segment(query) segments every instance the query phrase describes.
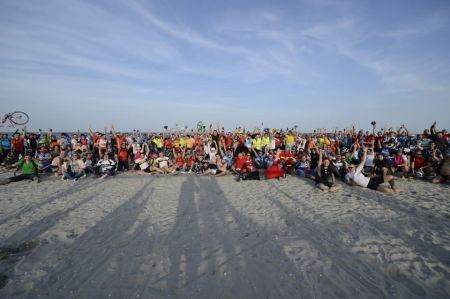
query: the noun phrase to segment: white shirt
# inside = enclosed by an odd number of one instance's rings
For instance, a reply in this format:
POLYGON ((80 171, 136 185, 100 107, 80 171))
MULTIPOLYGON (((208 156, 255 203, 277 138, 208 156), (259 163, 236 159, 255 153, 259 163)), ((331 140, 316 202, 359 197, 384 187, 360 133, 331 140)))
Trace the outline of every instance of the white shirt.
POLYGON ((169 158, 167 157, 159 157, 155 159, 155 161, 157 164, 159 168, 165 168, 169 167, 168 160, 169 162, 169 158))
POLYGON ((355 172, 351 173, 350 172, 346 174, 346 179, 347 181, 350 180, 354 181, 358 186, 363 187, 367 187, 368 183, 369 185, 370 178, 367 177, 362 174, 360 170, 356 170, 355 172))
POLYGON ((109 170, 113 168, 115 164, 115 162, 114 161, 110 159, 104 160, 103 159, 98 161, 97 166, 100 166, 102 172, 106 170, 109 170))

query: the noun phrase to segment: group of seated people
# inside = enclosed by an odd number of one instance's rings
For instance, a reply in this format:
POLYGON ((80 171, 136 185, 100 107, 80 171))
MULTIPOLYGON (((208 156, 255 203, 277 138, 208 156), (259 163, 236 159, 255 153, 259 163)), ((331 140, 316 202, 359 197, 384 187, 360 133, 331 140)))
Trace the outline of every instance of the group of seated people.
POLYGON ((334 192, 340 189, 339 179, 350 185, 355 185, 385 192, 396 192, 395 179, 399 177, 423 179, 438 183, 447 183, 450 170, 448 144, 450 135, 444 130, 438 131, 435 124, 420 134, 411 134, 403 124, 398 130, 388 129, 378 129, 373 121, 371 131, 358 130, 354 128, 331 132, 320 130, 311 133, 300 133, 295 129, 256 129, 251 132, 239 127, 232 132, 213 128, 200 132, 185 132, 145 133, 135 130, 131 133, 116 132, 113 125, 110 132, 93 132, 89 127, 89 133, 55 134, 51 129, 47 132, 28 133, 25 129, 15 132, 11 138, 6 134, 0 134, 0 164, 7 168, 16 168, 22 172, 0 182, 4 184, 26 179, 38 181, 40 176, 52 173, 64 180, 76 180, 89 175, 103 178, 112 177, 118 172, 132 171, 138 174, 168 174, 191 173, 200 175, 223 176, 229 174, 235 175, 237 181, 246 180, 279 179, 291 175, 312 179, 320 190, 334 192))

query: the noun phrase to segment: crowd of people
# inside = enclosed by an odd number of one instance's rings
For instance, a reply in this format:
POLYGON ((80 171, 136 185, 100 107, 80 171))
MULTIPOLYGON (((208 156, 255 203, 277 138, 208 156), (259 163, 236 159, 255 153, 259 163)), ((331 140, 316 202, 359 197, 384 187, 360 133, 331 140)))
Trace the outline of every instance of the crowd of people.
POLYGON ((177 174, 181 173, 216 176, 235 175, 237 181, 246 180, 279 179, 291 175, 313 180, 319 190, 335 192, 341 188, 340 180, 348 184, 385 192, 396 192, 395 180, 399 178, 428 180, 435 183, 447 183, 450 170, 448 145, 450 135, 444 130, 438 131, 434 123, 420 134, 411 134, 403 124, 398 130, 377 128, 376 122, 372 122, 372 131, 357 130, 353 128, 330 132, 321 129, 311 133, 298 133, 296 128, 283 130, 271 129, 256 129, 250 132, 238 127, 232 132, 210 126, 208 130, 175 132, 167 130, 163 133, 145 133, 135 130, 131 133, 116 132, 113 125, 110 132, 93 132, 89 127, 89 133, 54 134, 51 128, 48 132, 28 133, 25 128, 11 135, 0 133, 0 162, 3 168, 14 168, 21 172, 0 182, 4 184, 27 179, 37 181, 44 175, 53 175, 65 180, 77 180, 88 175, 102 178, 113 177, 119 172, 135 172, 139 174, 177 174))

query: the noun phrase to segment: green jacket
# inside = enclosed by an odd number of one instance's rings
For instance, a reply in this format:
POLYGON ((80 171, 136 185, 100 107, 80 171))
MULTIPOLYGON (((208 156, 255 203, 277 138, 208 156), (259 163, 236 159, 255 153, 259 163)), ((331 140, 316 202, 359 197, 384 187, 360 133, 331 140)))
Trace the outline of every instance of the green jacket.
POLYGON ((38 172, 38 165, 32 160, 30 160, 27 164, 24 159, 21 159, 18 163, 19 169, 20 167, 24 175, 25 174, 37 174, 38 172))

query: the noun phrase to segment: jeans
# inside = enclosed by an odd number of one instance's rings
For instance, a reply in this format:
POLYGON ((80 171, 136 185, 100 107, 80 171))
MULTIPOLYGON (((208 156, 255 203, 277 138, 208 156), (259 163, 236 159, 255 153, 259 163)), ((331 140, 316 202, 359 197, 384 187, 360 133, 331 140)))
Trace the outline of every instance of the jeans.
POLYGON ((84 174, 84 172, 75 173, 73 172, 64 172, 63 174, 63 178, 66 179, 77 179, 83 176, 84 174))

